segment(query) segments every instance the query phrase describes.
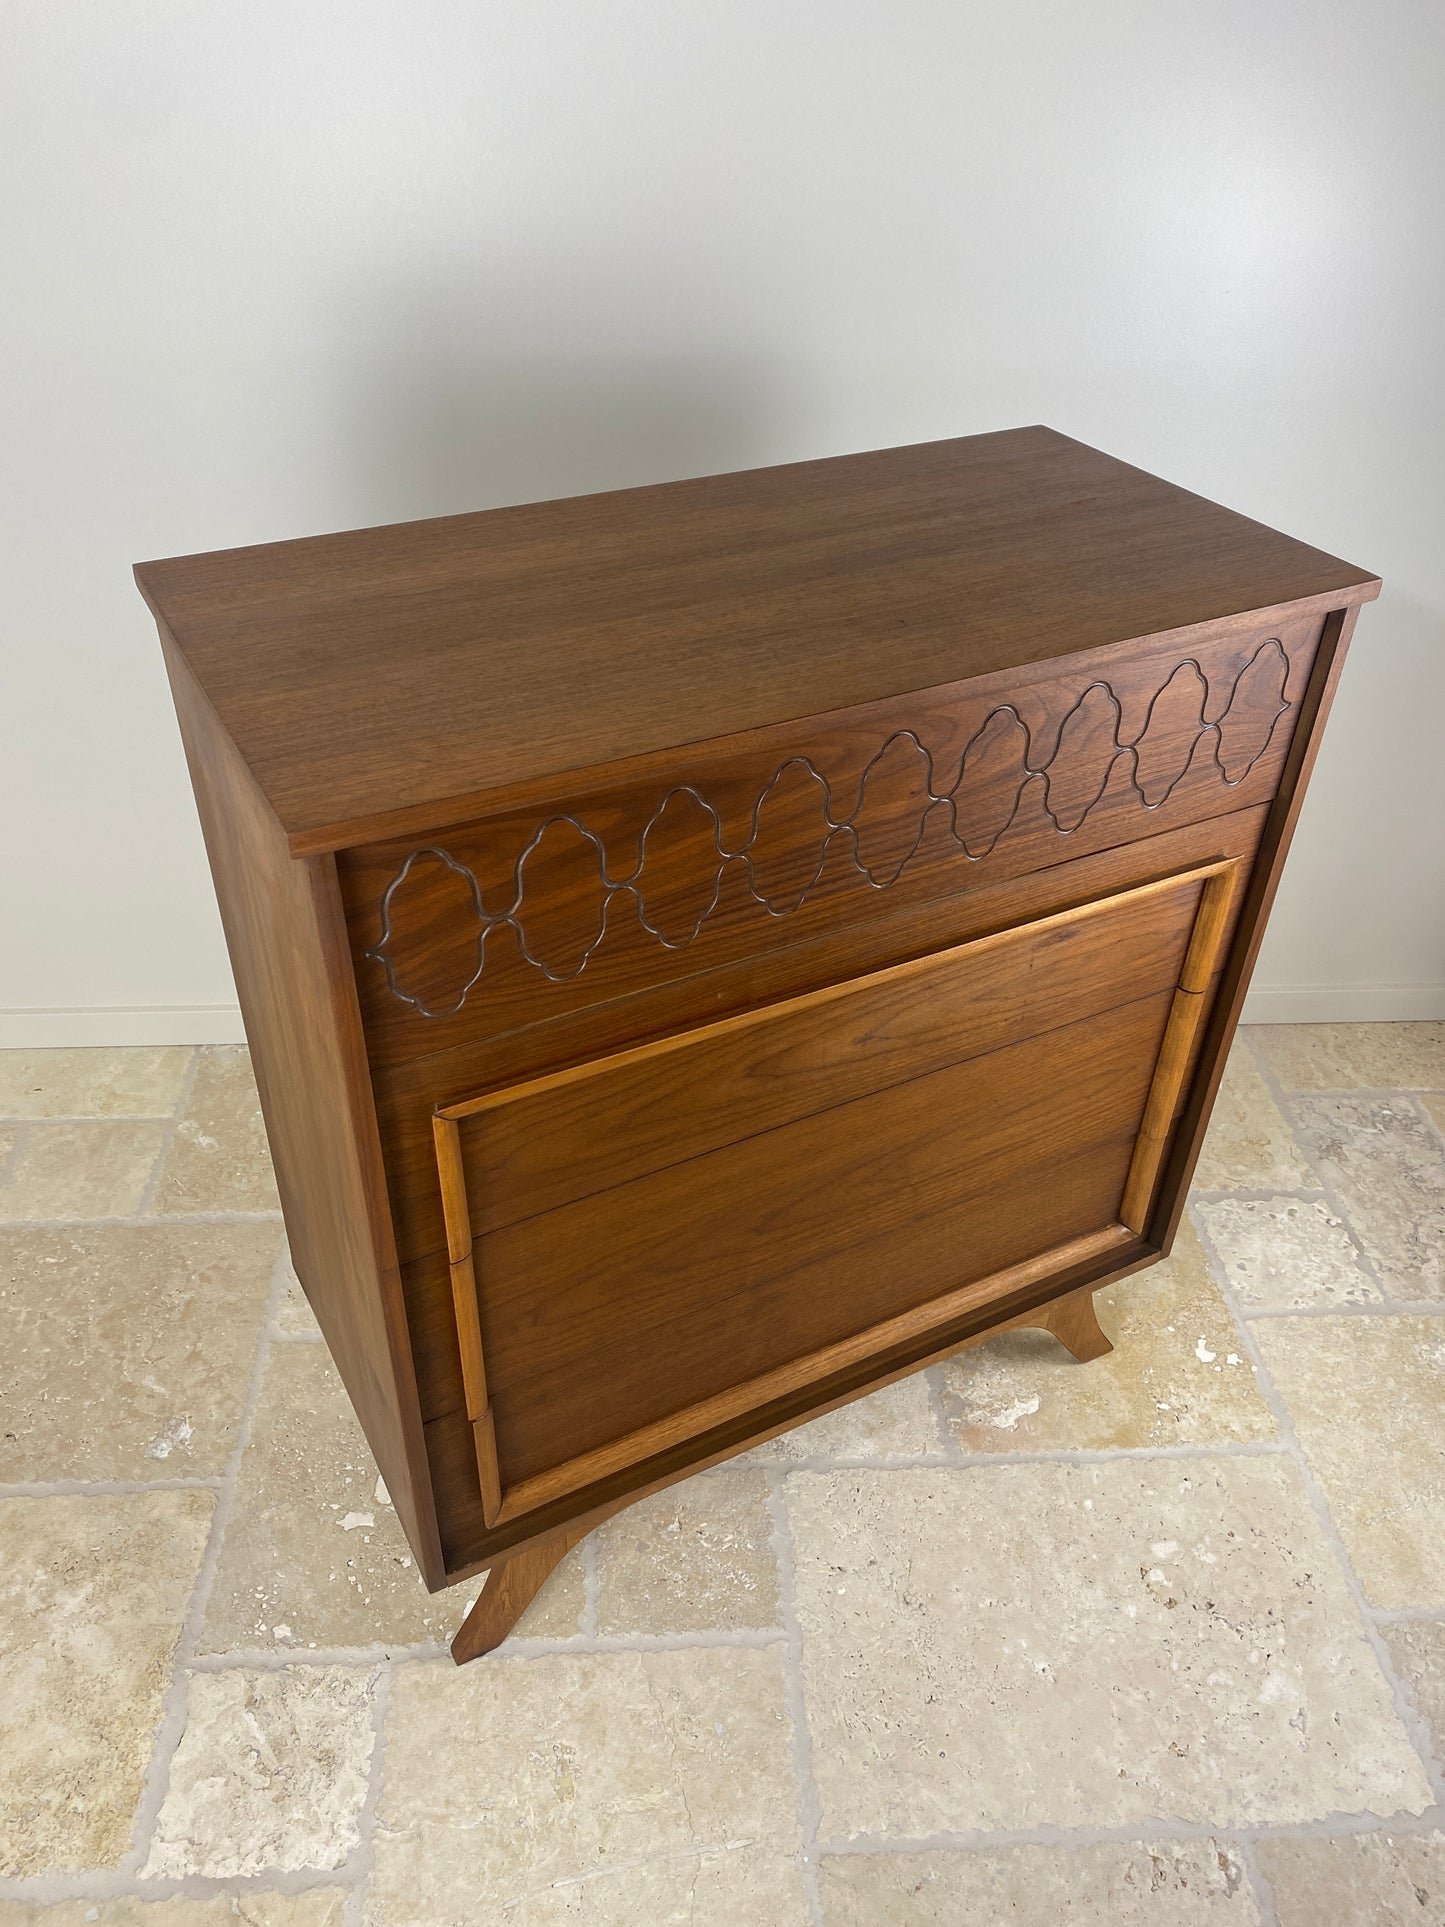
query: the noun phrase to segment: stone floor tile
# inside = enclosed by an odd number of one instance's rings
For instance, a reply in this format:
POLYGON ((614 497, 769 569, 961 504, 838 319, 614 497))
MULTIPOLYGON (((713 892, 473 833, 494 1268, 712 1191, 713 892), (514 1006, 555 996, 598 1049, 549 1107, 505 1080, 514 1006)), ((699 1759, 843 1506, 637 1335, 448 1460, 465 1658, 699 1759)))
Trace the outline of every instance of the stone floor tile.
POLYGON ((28 1119, 59 1117, 171 1117, 177 1105, 192 1051, 187 1047, 146 1047, 22 1049, 0 1051, 0 1117, 28 1119))
POLYGON ((289 1337, 321 1337, 320 1328, 296 1274, 288 1248, 284 1253, 281 1291, 274 1322, 275 1330, 289 1337))
POLYGON ((1302 1097, 1291 1100, 1296 1121, 1325 1177, 1332 1183, 1365 1252, 1390 1296, 1406 1301, 1445 1298, 1445 1149, 1410 1099, 1347 1095, 1302 1097))
POLYGON ((1441 1134, 1445 1137, 1445 1095, 1435 1094, 1424 1094, 1420 1100, 1425 1111, 1441 1134))
POLYGON ((400 1645, 450 1635, 466 1609, 458 1590, 428 1595, 333 1362, 323 1345, 274 1343, 269 1353, 198 1647, 203 1654, 260 1648, 400 1645))
POLYGON ((1000 1335, 949 1360, 943 1368, 945 1416, 961 1449, 977 1454, 1064 1449, 1102 1449, 1262 1440, 1276 1436, 1276 1423, 1257 1387, 1237 1327, 1208 1273, 1198 1236, 1186 1219, 1170 1259, 1095 1294, 1100 1322, 1115 1342, 1112 1354, 1081 1364, 1050 1333, 1026 1329, 1000 1335))
POLYGON ((0 1173, 3 1169, 18 1141, 20 1133, 15 1126, 0 1125, 0 1173))
POLYGON ((1293 1142, 1288 1125, 1241 1038, 1232 1048, 1193 1179, 1197 1188, 1217 1190, 1237 1189, 1284 1190, 1313 1186, 1316 1182, 1293 1142))
POLYGON ((1445 1090, 1445 1022, 1372 1022, 1254 1026, 1249 1031, 1281 1086, 1287 1090, 1318 1091, 1366 1088, 1382 1090, 1445 1090))
POLYGON ((138 1211, 169 1127, 163 1120, 116 1120, 38 1123, 28 1127, 0 1176, 0 1221, 91 1219, 132 1216, 138 1211))
POLYGON ((221 1473, 234 1447, 280 1237, 275 1225, 149 1225, 59 1228, 0 1227, 0 1413, 0 1483, 70 1479, 146 1479, 221 1473))
POLYGON ((1439 1527, 1445 1504, 1445 1316, 1384 1315, 1367 1318, 1276 1319, 1258 1322, 1253 1328, 1267 1367, 1282 1394, 1352 1562, 1373 1604, 1384 1609, 1445 1608, 1445 1535, 1439 1527))
POLYGON ((240 1047, 221 1047, 203 1051, 185 1111, 165 1161, 156 1193, 155 1210, 168 1213, 278 1211, 279 1201, 248 1051, 240 1047))
POLYGON ((209 1491, 174 1490, 143 1494, 19 1498, 0 1501, 0 1785, 0 1874, 17 1877, 115 1867, 127 1850, 179 1634, 203 1553, 213 1505, 209 1491))
POLYGON ((1359 1263, 1357 1251, 1343 1224, 1322 1200, 1281 1197, 1263 1200, 1235 1199, 1199 1200, 1193 1208, 1241 1305, 1246 1308, 1315 1308, 1382 1301, 1381 1289, 1359 1263))
POLYGON ((1380 1628, 1396 1671, 1430 1732, 1436 1764, 1445 1767, 1445 1621, 1420 1620, 1385 1624, 1380 1628))
POLYGON ((239 1669, 190 1677, 185 1730, 172 1760, 143 1878, 177 1878, 198 1875, 221 1879, 277 1871, 338 1868, 356 1850, 374 1740, 373 1708, 377 1674, 361 1669, 317 1665, 257 1673, 239 1669))
POLYGON ((1297 1822, 1337 1812, 1421 1813, 1433 1796, 1298 1474, 1286 1454, 1251 1457, 790 1474, 785 1485, 794 1538, 807 1710, 824 1839, 870 1834, 918 1837, 945 1830, 1155 1825, 1160 1814, 1207 1826, 1297 1822))
POLYGON ((1162 1927, 1256 1927, 1261 1917, 1244 1869, 1230 1848, 1212 1841, 1168 1841, 1139 1846, 1117 1845, 1074 1848, 1032 1846, 999 1851, 943 1851, 828 1856, 822 1863, 821 1880, 826 1927, 956 1927, 1011 1922, 1027 1927, 1067 1923, 1072 1927, 1129 1927, 1138 1922, 1162 1927))
MULTIPOLYGON (((720 1850, 630 1863, 618 1872, 606 1867, 560 1880, 539 1890, 524 1891, 485 1916, 487 1927, 564 1927, 564 1923, 583 1923, 583 1927, 806 1927, 809 1917, 798 1860, 742 1842, 730 1842, 720 1850)), ((456 1913, 409 1910, 366 1918, 405 1921, 412 1927, 435 1927, 435 1923, 478 1923, 480 1916, 466 1913, 461 1901, 456 1913)))
POLYGON ((1278 1927, 1431 1927, 1445 1921, 1445 1835, 1436 1832, 1414 1835, 1387 1832, 1331 1838, 1265 1839, 1255 1849, 1261 1869, 1273 1889, 1278 1927))
POLYGON ((482 1921, 525 1927, 580 1918, 595 1924, 679 1921, 763 1927, 801 1927, 807 1918, 791 1857, 799 1847, 783 1679, 778 1649, 715 1648, 488 1659, 458 1671, 444 1661, 398 1667, 387 1722, 384 1776, 365 1915, 371 1927, 471 1927, 482 1921), (689 1914, 685 1899, 695 1877, 704 1900, 689 1914))
POLYGON ((598 1628, 603 1635, 772 1628, 778 1624, 778 1581, 764 1473, 753 1465, 736 1465, 701 1474, 640 1501, 601 1526, 596 1534, 599 1593, 598 1628))
POLYGON ((295 1894, 253 1889, 234 1894, 214 1893, 205 1898, 180 1895, 158 1901, 125 1895, 101 1901, 76 1900, 50 1904, 0 1901, 0 1927, 341 1927, 346 1891, 335 1887, 316 1887, 295 1894))
POLYGON ((916 1372, 877 1392, 852 1402, 757 1447, 749 1456, 761 1463, 789 1463, 806 1458, 834 1460, 924 1456, 940 1452, 940 1437, 926 1376, 916 1372))

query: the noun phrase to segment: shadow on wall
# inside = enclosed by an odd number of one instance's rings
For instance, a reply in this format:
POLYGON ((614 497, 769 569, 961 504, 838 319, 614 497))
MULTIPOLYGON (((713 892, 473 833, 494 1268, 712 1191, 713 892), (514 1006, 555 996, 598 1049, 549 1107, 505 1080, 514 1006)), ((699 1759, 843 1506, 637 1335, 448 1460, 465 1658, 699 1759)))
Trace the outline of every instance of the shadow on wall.
POLYGON ((679 351, 674 341, 651 352, 639 336, 636 289, 624 314, 604 286, 589 318, 587 301, 574 289, 569 309, 541 299, 501 314, 494 299, 481 314, 475 294, 437 299, 409 318, 373 356, 348 414, 349 460, 357 504, 370 520, 408 519, 652 483, 793 459, 799 446, 795 403, 789 408, 780 375, 742 352, 679 351), (596 322, 580 337, 577 316, 596 322))

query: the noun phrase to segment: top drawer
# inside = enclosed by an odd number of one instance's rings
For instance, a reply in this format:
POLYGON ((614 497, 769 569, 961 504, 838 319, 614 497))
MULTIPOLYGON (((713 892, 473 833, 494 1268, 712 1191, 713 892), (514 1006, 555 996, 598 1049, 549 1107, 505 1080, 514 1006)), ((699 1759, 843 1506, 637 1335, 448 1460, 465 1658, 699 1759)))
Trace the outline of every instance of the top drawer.
POLYGON ((1275 791, 1322 625, 1313 618, 1265 631, 1222 631, 1183 653, 1177 643, 1065 660, 754 734, 680 748, 621 781, 594 773, 544 805, 341 853, 338 863, 369 1049, 377 1066, 449 1050, 825 933, 871 912, 880 892, 901 909, 1267 800, 1275 791))

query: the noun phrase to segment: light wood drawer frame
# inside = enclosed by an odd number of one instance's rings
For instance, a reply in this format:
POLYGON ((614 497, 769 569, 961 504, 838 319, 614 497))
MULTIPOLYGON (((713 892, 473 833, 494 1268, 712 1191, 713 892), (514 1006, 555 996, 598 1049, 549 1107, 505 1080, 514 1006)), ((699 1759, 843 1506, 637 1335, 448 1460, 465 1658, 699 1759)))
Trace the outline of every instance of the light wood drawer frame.
POLYGON ((1126 1246, 1145 1233, 1188 1069, 1205 1017, 1245 865, 1236 857, 1198 865, 855 978, 447 1106, 435 1113, 433 1123, 468 1419, 473 1429, 481 1500, 487 1526, 499 1526, 650 1457, 661 1450, 876 1354, 1069 1267, 1126 1246), (733 1033, 876 986, 1037 933, 1107 913, 1195 880, 1203 886, 1121 1200, 1119 1221, 783 1364, 505 1488, 502 1483, 488 1390, 460 1125, 467 1118, 634 1061, 733 1033))

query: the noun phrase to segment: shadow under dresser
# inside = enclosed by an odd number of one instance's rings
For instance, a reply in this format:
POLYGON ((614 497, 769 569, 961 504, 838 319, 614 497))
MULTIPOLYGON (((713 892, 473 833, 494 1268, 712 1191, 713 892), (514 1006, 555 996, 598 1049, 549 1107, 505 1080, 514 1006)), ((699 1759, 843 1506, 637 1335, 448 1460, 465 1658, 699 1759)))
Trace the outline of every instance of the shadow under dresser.
POLYGON ((1042 427, 140 565, 136 577, 158 621, 242 1005, 295 1264, 430 1587, 493 1571, 453 1650, 461 1660, 497 1644, 565 1550, 618 1506, 1011 1324, 1045 1325, 1082 1359, 1106 1350, 1091 1292, 1167 1253, 1358 607, 1379 592, 1377 578, 1042 427))

